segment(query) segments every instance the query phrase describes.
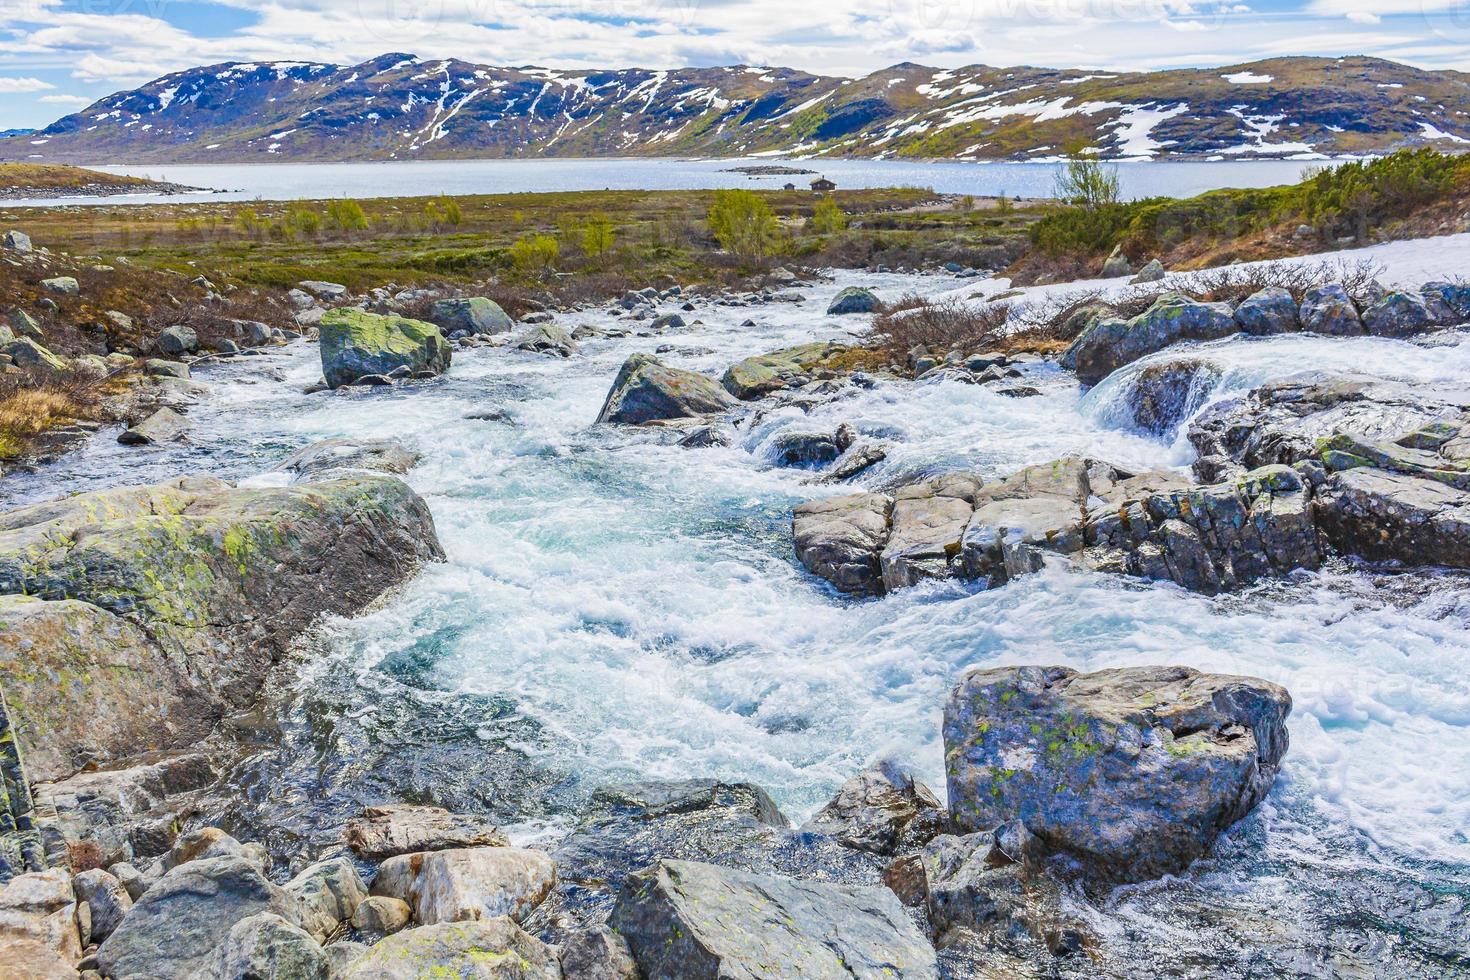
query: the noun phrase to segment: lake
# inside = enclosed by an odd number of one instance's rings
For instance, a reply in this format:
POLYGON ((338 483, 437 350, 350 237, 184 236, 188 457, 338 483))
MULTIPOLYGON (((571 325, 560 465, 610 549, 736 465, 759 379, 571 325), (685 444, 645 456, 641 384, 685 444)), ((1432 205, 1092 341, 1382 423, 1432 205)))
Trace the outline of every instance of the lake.
MULTIPOLYGON (((946 193, 1030 197, 1051 196, 1057 166, 1053 163, 908 162, 867 160, 675 159, 567 159, 185 165, 97 166, 103 171, 223 190, 228 193, 172 196, 144 194, 96 199, 37 199, 5 202, 8 207, 28 205, 355 198, 597 190, 666 190, 742 187, 777 189, 789 181, 802 188, 817 174, 824 174, 843 188, 922 186, 946 193), (813 170, 813 175, 748 176, 730 168, 761 164, 781 164, 813 170)), ((1296 182, 1306 168, 1321 165, 1311 161, 1205 161, 1201 162, 1126 162, 1117 164, 1123 196, 1130 198, 1157 196, 1185 197, 1221 187, 1259 187, 1296 182)))

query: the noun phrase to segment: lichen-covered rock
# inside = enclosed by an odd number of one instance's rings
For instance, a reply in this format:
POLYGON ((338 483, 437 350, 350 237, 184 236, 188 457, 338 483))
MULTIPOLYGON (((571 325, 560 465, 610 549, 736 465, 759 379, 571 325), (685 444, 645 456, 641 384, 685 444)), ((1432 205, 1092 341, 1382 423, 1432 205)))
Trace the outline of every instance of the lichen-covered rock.
POLYGON ((1437 326, 1437 320, 1421 294, 1402 291, 1391 291, 1361 312, 1361 321, 1364 331, 1370 335, 1390 337, 1406 337, 1426 332, 1437 326))
POLYGON ((819 342, 779 350, 745 359, 727 369, 720 382, 729 393, 742 400, 751 400, 792 387, 793 383, 805 383, 823 363, 849 350, 849 346, 831 342, 819 342))
POLYGON ((1302 330, 1331 335, 1360 335, 1365 332, 1356 306, 1340 284, 1333 283, 1313 288, 1306 293, 1300 306, 1298 315, 1302 330))
POLYGON ((199 978, 211 980, 327 980, 331 975, 324 950, 310 934, 275 913, 265 912, 246 917, 229 927, 228 934, 199 978))
POLYGON ((598 422, 639 425, 649 422, 681 418, 691 418, 726 410, 736 405, 736 400, 716 382, 700 374, 669 367, 650 355, 634 354, 625 361, 613 383, 597 418, 598 422))
POLYGON ((846 287, 837 293, 827 308, 827 315, 841 315, 876 312, 879 304, 876 295, 867 289, 859 287, 846 287))
POLYGON ((406 448, 394 439, 329 439, 313 443, 294 453, 276 468, 292 474, 293 482, 313 482, 340 476, 352 471, 363 471, 403 475, 420 460, 419 454, 406 448))
MULTIPOLYGON (((182 477, 161 485, 113 489, 69 497, 0 514, 0 593, 24 594, 52 603, 85 602, 110 616, 58 606, 28 616, 38 629, 109 630, 126 643, 136 643, 137 633, 115 625, 112 616, 136 624, 172 666, 137 680, 157 684, 160 698, 143 704, 161 710, 180 689, 180 730, 197 731, 184 723, 194 714, 213 714, 250 704, 267 671, 300 633, 323 614, 353 614, 427 561, 443 557, 426 504, 406 485, 394 477, 372 474, 282 488, 244 489, 207 477, 182 477)), ((12 699, 54 704, 63 695, 70 714, 101 711, 96 733, 143 734, 134 723, 110 717, 133 709, 127 702, 106 703, 90 695, 84 682, 57 690, 53 677, 17 671, 6 676, 12 699)), ((74 751, 77 728, 24 715, 36 752, 60 760, 74 751)), ((67 653, 80 671, 103 654, 67 653)), ((104 758, 118 750, 99 739, 97 748, 104 758)), ((165 662, 138 656, 127 662, 144 666, 165 662)), ((172 743, 169 730, 162 730, 158 741, 172 743)))
POLYGON ((20 875, 47 870, 45 850, 38 827, 34 801, 23 759, 20 734, 14 726, 5 700, 4 685, 0 683, 0 886, 20 875))
POLYGON ((320 350, 324 377, 331 388, 352 384, 365 376, 385 375, 402 366, 415 376, 422 373, 441 374, 450 368, 452 347, 433 323, 400 317, 375 314, 355 309, 336 309, 327 313, 319 323, 320 350))
POLYGON ((625 939, 616 932, 603 925, 571 933, 560 946, 560 962, 564 980, 641 980, 637 965, 625 939))
POLYGON ((70 875, 60 868, 16 876, 0 889, 0 976, 15 980, 59 980, 77 977, 75 966, 82 956, 81 938, 77 923, 77 906, 70 875))
POLYGON ((346 858, 333 858, 318 862, 302 870, 284 886, 285 891, 296 899, 301 909, 301 926, 318 942, 324 942, 343 922, 352 919, 359 906, 368 896, 368 892, 352 862, 346 858))
POLYGON ((473 335, 486 335, 506 332, 512 329, 513 322, 500 306, 489 298, 473 297, 444 299, 434 302, 427 319, 439 327, 446 336, 461 332, 473 335))
POLYGON ((1075 339, 1064 356, 1064 363, 1071 364, 1079 379, 1086 384, 1094 384, 1118 368, 1181 341, 1218 339, 1240 331, 1232 311, 1227 304, 1198 302, 1179 292, 1169 292, 1158 297, 1149 309, 1129 320, 1113 317, 1097 320, 1075 339))
POLYGON ((1292 701, 1284 689, 1259 679, 1202 673, 1185 667, 1121 668, 1084 675, 1065 667, 1008 667, 967 671, 953 691, 945 707, 943 728, 951 821, 963 832, 986 830, 1016 818, 1050 850, 1070 856, 1092 873, 1116 881, 1142 880, 1177 871, 1208 852, 1219 834, 1250 812, 1271 788, 1287 746, 1286 718, 1292 701))
POLYGON ((507 916, 520 921, 542 901, 556 883, 556 868, 549 855, 542 851, 510 847, 483 847, 402 854, 382 862, 372 886, 372 893, 405 900, 413 909, 416 921, 423 925, 507 916))
POLYGON ((295 902, 284 890, 270 882, 255 864, 238 855, 187 862, 173 869, 148 890, 97 952, 103 974, 121 980, 182 980, 209 968, 220 948, 229 942, 231 929, 242 920, 267 911, 293 924, 301 917, 295 902))
POLYGON ((840 591, 856 593, 878 593, 884 591, 879 556, 888 539, 892 500, 883 494, 861 493, 816 500, 801 504, 795 510, 793 520, 793 538, 797 557, 808 570, 832 583, 840 591))
POLYGON ((1203 404, 1213 390, 1221 375, 1219 367, 1208 361, 1196 358, 1186 358, 1149 365, 1141 370, 1133 380, 1127 395, 1127 405, 1135 425, 1149 433, 1158 436, 1166 435, 1203 404))
POLYGON ((388 805, 366 808, 361 816, 349 821, 344 832, 345 841, 357 855, 367 860, 378 861, 398 855, 449 849, 508 846, 509 842, 492 821, 480 816, 455 814, 439 807, 410 805, 388 805))
POLYGON ((365 954, 351 961, 341 980, 422 980, 427 977, 443 977, 458 980, 561 980, 562 975, 555 953, 506 917, 485 920, 448 923, 403 930, 372 946, 365 954))
POLYGON ((883 978, 938 978, 935 951, 907 915, 893 893, 886 888, 821 884, 745 872, 697 862, 665 860, 649 871, 629 879, 609 922, 627 941, 643 975, 650 980, 718 980, 731 977, 789 978, 793 980, 877 980, 883 978))
POLYGON ((879 558, 884 588, 890 590, 910 586, 924 579, 953 577, 960 574, 959 558, 962 536, 974 510, 974 502, 982 484, 980 478, 968 473, 950 473, 901 488, 894 493, 889 535, 879 558))
POLYGON ((947 817, 943 806, 926 786, 913 778, 912 774, 891 763, 882 763, 855 776, 844 783, 835 797, 802 826, 802 830, 832 837, 849 846, 876 854, 891 855, 921 846, 944 829, 947 817))
POLYGON ((187 435, 190 424, 187 418, 168 407, 162 407, 139 423, 124 430, 118 437, 118 442, 125 445, 146 445, 180 441, 187 435))
POLYGON ((3 351, 17 367, 28 370, 48 372, 61 372, 66 370, 66 363, 39 342, 29 337, 19 337, 11 340, 3 345, 3 351))

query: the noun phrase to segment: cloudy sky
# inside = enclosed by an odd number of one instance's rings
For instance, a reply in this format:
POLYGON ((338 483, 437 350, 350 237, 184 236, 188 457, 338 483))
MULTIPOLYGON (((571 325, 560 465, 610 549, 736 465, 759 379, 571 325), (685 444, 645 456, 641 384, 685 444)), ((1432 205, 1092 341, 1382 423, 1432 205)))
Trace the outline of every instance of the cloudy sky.
POLYGON ((1289 54, 1372 54, 1424 67, 1470 69, 1470 0, 221 0, 0 0, 0 128, 42 126, 100 97, 181 68, 233 60, 300 60, 354 62, 393 50, 433 58, 452 56, 486 64, 567 67, 664 67, 745 63, 788 66, 817 72, 856 75, 903 60, 945 67, 976 63, 1136 69, 1229 64, 1289 54))

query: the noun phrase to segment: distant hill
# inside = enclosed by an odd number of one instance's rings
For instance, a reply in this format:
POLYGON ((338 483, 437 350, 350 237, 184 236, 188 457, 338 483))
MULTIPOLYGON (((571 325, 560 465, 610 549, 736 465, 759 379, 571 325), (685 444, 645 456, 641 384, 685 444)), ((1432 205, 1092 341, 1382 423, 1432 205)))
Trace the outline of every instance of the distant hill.
POLYGON ((391 54, 351 67, 309 63, 224 64, 167 75, 136 90, 118 93, 23 139, 0 141, 0 159, 104 163, 500 158, 548 156, 732 156, 789 154, 850 157, 1022 160, 1053 157, 1078 139, 1096 145, 1109 157, 1249 159, 1372 153, 1428 143, 1447 150, 1470 145, 1470 75, 1452 71, 1426 71, 1374 58, 1284 58, 1218 68, 1116 74, 1026 67, 939 69, 903 63, 858 79, 817 76, 786 68, 735 67, 670 70, 559 71, 532 67, 504 68, 391 54))

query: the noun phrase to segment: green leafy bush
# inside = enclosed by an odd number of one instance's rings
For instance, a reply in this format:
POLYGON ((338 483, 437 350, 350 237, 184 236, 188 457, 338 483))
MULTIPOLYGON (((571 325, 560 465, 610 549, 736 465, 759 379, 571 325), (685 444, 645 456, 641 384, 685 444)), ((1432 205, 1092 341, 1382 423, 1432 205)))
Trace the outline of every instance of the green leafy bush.
POLYGON ((763 258, 775 252, 779 241, 779 224, 763 198, 749 190, 718 190, 707 216, 708 227, 722 247, 743 259, 751 260, 763 258))
POLYGON ((550 272, 560 253, 560 248, 555 238, 548 235, 532 234, 521 237, 511 245, 508 255, 512 266, 518 273, 541 275, 550 272))

